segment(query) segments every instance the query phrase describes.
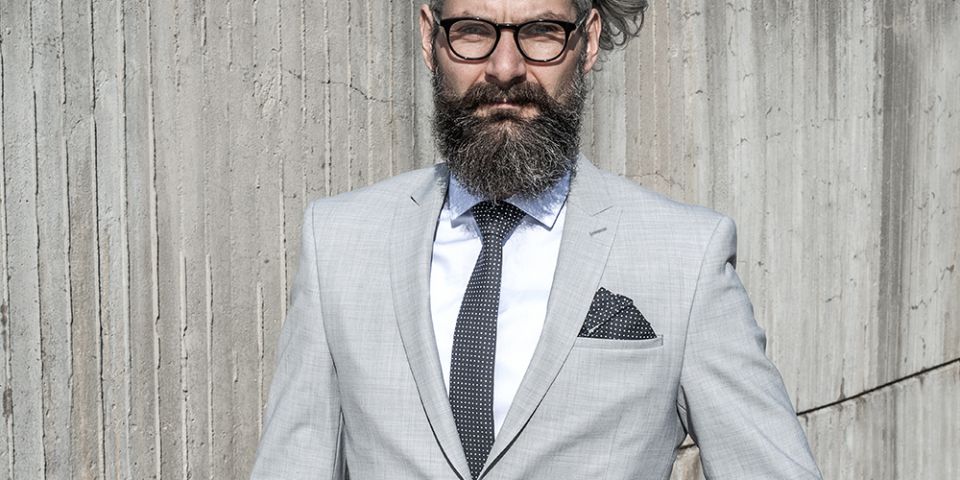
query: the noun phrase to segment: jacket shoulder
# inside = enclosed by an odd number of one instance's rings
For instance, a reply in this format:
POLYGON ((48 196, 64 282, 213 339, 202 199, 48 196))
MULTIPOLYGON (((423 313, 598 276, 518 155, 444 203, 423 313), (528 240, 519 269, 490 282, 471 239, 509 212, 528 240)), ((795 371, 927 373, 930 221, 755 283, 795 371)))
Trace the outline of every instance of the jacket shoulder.
POLYGON ((354 224, 386 221, 393 213, 395 202, 406 200, 429 189, 443 186, 447 173, 445 166, 440 164, 403 173, 366 186, 332 196, 312 200, 307 208, 311 215, 322 218, 325 224, 354 224))
POLYGON ((669 228, 691 228, 695 230, 707 229, 710 234, 722 220, 732 221, 725 215, 710 208, 680 201, 649 189, 627 178, 604 170, 600 171, 612 200, 623 210, 623 220, 629 222, 633 220, 641 220, 647 224, 651 222, 661 224, 669 228))

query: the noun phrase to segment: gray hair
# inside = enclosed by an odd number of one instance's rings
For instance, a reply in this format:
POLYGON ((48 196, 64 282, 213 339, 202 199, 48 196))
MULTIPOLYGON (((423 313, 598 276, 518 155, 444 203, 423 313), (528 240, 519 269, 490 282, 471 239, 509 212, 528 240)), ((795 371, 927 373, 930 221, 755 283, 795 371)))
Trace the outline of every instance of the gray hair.
MULTIPOLYGON (((609 51, 624 45, 630 40, 638 35, 644 21, 644 14, 648 6, 648 0, 571 0, 574 5, 578 19, 582 17, 592 8, 597 9, 601 18, 602 26, 599 42, 599 47, 603 50, 609 51)), ((444 0, 430 0, 430 6, 434 12, 441 12, 444 0)))

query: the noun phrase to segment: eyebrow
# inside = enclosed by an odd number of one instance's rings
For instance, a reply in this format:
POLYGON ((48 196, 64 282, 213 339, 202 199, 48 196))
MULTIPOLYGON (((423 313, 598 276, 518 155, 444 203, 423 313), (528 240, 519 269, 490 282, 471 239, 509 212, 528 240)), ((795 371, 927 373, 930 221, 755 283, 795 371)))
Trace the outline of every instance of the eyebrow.
MULTIPOLYGON (((570 21, 565 14, 561 14, 553 11, 544 11, 530 16, 518 21, 512 22, 517 24, 540 19, 549 20, 553 20, 570 21)), ((446 18, 454 18, 463 17, 489 19, 488 17, 471 13, 465 10, 462 10, 455 14, 454 14, 446 18)))

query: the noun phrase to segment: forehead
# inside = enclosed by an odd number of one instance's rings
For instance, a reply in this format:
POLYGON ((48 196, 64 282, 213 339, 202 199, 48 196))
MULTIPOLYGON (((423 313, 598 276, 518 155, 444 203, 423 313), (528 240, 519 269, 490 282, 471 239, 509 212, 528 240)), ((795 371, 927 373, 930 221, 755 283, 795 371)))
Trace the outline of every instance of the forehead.
POLYGON ((575 14, 575 10, 572 0, 445 0, 442 12, 442 17, 469 16, 476 16, 502 22, 515 22, 538 18, 551 18, 571 20, 575 14))

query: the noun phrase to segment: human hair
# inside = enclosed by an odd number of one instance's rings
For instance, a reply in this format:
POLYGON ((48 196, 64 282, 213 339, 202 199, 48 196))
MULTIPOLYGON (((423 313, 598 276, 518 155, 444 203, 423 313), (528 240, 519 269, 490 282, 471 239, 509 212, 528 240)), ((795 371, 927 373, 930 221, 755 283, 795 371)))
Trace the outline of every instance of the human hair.
MULTIPOLYGON (((591 8, 597 8, 602 22, 602 28, 599 40, 600 49, 608 51, 624 45, 630 40, 638 35, 643 25, 645 12, 648 7, 648 0, 572 0, 578 18, 582 18, 591 8)), ((445 0, 430 0, 430 7, 435 12, 441 12, 445 0)), ((437 33, 435 28, 434 35, 437 33)))

